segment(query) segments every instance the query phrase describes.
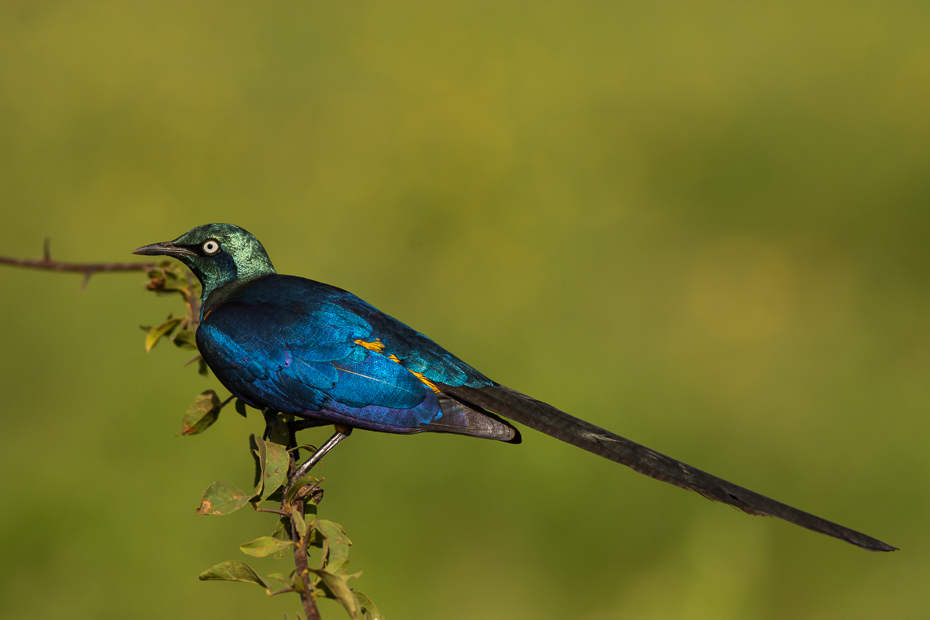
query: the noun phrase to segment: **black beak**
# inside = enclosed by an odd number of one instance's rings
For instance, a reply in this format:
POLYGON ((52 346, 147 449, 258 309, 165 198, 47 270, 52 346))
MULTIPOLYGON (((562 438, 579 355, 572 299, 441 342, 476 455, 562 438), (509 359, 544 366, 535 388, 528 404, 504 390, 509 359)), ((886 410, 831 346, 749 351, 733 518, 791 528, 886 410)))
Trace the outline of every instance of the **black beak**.
POLYGON ((173 245, 170 241, 143 246, 134 250, 131 254, 142 255, 164 255, 179 258, 185 256, 196 256, 196 253, 186 248, 173 245))

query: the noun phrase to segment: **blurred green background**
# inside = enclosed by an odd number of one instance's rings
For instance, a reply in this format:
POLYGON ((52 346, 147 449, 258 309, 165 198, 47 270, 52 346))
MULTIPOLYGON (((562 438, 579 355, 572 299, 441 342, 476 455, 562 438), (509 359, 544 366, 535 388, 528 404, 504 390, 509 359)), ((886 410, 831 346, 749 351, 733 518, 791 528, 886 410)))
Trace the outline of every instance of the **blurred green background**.
MULTIPOLYGON (((365 572, 357 583, 391 619, 637 618, 919 618, 930 610, 930 450, 930 106, 930 9, 926 2, 756 3, 471 2, 452 3, 0 2, 0 255, 37 256, 48 234, 54 259, 128 261, 130 250, 214 220, 239 224, 261 238, 279 270, 343 286, 422 331, 501 382, 721 476, 902 547, 894 554, 874 554, 778 521, 745 516, 532 432, 516 447, 450 436, 401 437, 359 432, 325 461, 323 516, 342 523, 355 544, 351 567, 365 572)), ((217 479, 251 483, 247 439, 262 423, 227 413, 205 436, 179 437, 181 414, 196 392, 219 385, 180 365, 190 356, 163 343, 146 356, 139 327, 181 310, 178 300, 151 298, 140 274, 96 276, 81 295, 77 276, 0 267, 3 354, 0 358, 0 462, 7 477, 0 521, 0 617, 13 618, 294 617, 297 597, 268 599, 255 586, 197 582, 197 573, 224 559, 244 559, 235 546, 271 530, 273 519, 246 511, 222 518, 195 517, 201 491, 217 479)), ((289 563, 255 562, 265 572, 288 570, 289 563)), ((323 603, 326 618, 345 617, 335 605, 323 603)), ((311 442, 329 434, 322 429, 303 434, 311 442)))

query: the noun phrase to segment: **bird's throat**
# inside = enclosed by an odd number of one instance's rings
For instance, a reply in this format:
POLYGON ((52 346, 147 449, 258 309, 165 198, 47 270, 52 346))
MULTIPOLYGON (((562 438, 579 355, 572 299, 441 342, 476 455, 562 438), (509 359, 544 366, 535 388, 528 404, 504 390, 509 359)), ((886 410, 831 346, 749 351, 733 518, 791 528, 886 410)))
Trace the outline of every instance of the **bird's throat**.
POLYGON ((235 278, 220 285, 208 288, 204 282, 203 289, 200 321, 202 322, 211 311, 235 295, 238 291, 260 279, 273 275, 274 272, 248 278, 235 278))

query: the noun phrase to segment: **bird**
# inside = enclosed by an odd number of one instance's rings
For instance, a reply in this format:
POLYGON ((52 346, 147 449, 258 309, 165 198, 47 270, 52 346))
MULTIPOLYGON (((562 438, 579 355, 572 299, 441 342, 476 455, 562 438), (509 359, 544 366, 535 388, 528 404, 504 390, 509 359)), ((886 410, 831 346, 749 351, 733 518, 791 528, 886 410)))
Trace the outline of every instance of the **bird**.
POLYGON ((513 421, 657 479, 731 506, 751 515, 772 516, 872 551, 893 551, 898 548, 864 534, 777 501, 710 474, 585 421, 492 380, 422 334, 343 289, 309 279, 277 273, 263 245, 247 230, 231 224, 216 223, 199 226, 172 240, 138 247, 132 254, 166 256, 178 259, 194 273, 202 285, 200 321, 195 341, 204 360, 222 384, 237 398, 255 409, 293 415, 305 428, 333 424, 337 431, 302 468, 303 472, 355 429, 401 434, 429 432, 450 433, 517 444, 522 436, 513 421))

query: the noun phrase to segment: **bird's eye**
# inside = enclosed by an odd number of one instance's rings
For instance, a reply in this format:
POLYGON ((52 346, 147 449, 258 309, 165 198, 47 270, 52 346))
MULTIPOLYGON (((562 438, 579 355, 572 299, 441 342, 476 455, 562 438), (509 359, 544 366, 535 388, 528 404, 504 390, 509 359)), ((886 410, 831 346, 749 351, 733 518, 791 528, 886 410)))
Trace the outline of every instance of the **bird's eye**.
POLYGON ((219 243, 213 239, 209 239, 203 243, 202 248, 205 254, 210 255, 214 255, 219 251, 220 247, 219 243))

